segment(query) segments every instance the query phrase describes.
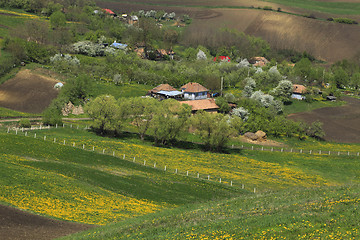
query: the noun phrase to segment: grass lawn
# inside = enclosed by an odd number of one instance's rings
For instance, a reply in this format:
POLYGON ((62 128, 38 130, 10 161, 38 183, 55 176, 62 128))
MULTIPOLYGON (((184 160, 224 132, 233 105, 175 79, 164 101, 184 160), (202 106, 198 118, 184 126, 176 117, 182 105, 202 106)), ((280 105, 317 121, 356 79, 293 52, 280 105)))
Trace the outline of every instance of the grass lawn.
POLYGON ((271 2, 281 4, 286 6, 295 7, 301 8, 309 10, 321 12, 333 14, 348 15, 360 15, 360 3, 350 2, 330 2, 324 1, 302 0, 263 0, 261 1, 267 2, 271 2))
POLYGON ((319 108, 328 107, 332 107, 341 106, 345 104, 347 102, 341 101, 333 101, 335 102, 329 101, 315 101, 311 103, 305 102, 307 101, 293 100, 292 104, 284 106, 284 114, 287 115, 294 113, 311 111, 319 108))

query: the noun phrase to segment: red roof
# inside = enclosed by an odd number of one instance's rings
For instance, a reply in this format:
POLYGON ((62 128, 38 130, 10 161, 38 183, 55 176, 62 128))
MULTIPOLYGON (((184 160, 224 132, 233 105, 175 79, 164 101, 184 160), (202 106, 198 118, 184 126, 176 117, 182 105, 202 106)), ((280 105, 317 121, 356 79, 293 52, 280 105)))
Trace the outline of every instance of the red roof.
POLYGON ((219 57, 214 57, 214 61, 218 61, 217 60, 230 62, 230 57, 226 56, 217 56, 219 57))
POLYGON ((116 15, 115 14, 112 10, 108 9, 102 9, 107 13, 112 15, 116 15))
POLYGON ((181 104, 187 104, 191 106, 193 111, 202 110, 208 110, 215 109, 219 109, 219 107, 220 106, 216 105, 215 100, 211 98, 211 99, 192 100, 188 101, 180 101, 181 104))
POLYGON ((204 92, 209 91, 209 90, 200 84, 198 83, 190 82, 181 87, 182 90, 184 90, 184 92, 192 92, 190 93, 204 92))

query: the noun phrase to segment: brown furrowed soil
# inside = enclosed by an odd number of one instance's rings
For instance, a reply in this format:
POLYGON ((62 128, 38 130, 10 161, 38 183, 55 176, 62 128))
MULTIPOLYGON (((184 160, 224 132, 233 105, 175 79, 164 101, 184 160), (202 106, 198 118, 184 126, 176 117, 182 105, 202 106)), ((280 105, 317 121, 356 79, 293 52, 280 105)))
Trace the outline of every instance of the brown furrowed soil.
MULTIPOLYGON (((194 19, 189 28, 189 32, 193 35, 199 35, 190 38, 205 38, 211 34, 215 28, 225 27, 234 28, 253 36, 260 37, 268 41, 273 48, 278 49, 293 49, 299 52, 306 51, 318 59, 330 62, 335 62, 344 59, 351 59, 360 53, 360 25, 350 25, 318 20, 274 11, 267 11, 255 9, 244 9, 218 8, 222 6, 234 6, 270 6, 275 9, 280 6, 282 10, 299 14, 312 13, 306 10, 282 6, 271 3, 260 1, 241 0, 237 1, 233 0, 217 1, 187 1, 183 2, 179 0, 170 1, 168 0, 140 0, 135 3, 118 0, 118 2, 109 2, 97 1, 98 6, 109 8, 119 13, 137 11, 142 9, 147 10, 164 10, 168 12, 174 11, 179 16, 183 14, 188 14, 194 19), (149 3, 156 4, 164 4, 164 6, 154 5, 148 5, 149 3), (206 8, 197 6, 207 6, 206 8)), ((337 16, 316 12, 315 15, 322 18, 335 17, 337 16)), ((353 19, 358 20, 360 16, 352 16, 353 19)))
POLYGON ((344 99, 347 103, 347 105, 338 107, 324 108, 319 109, 308 112, 292 114, 288 118, 298 121, 299 120, 309 123, 311 123, 317 120, 323 123, 323 128, 326 134, 325 140, 330 141, 348 143, 360 143, 360 100, 358 99, 348 97, 344 97, 344 99))
POLYGON ((58 90, 54 89, 54 85, 59 81, 53 78, 40 75, 29 70, 25 69, 17 73, 15 77, 11 79, 0 85, 0 106, 3 107, 22 112, 33 113, 40 113, 47 108, 53 99, 57 97, 58 93, 58 90))
POLYGON ((90 225, 74 223, 51 219, 33 214, 20 210, 11 207, 0 205, 0 235, 2 240, 44 240, 53 239, 59 237, 64 236, 89 229, 95 226, 90 225))

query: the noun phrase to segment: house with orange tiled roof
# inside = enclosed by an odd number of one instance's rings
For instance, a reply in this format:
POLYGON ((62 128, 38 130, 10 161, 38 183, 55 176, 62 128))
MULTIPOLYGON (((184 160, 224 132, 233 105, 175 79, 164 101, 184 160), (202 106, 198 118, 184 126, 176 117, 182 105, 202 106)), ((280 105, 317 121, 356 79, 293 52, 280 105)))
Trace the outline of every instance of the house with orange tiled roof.
POLYGON ((181 91, 182 91, 184 95, 184 99, 193 100, 206 99, 208 94, 209 90, 200 84, 198 83, 190 82, 181 87, 181 91))
POLYGON ((306 88, 304 85, 294 84, 293 85, 293 90, 292 95, 291 97, 295 99, 301 100, 305 99, 304 93, 305 94, 307 89, 306 88))
POLYGON ((219 106, 215 103, 215 99, 211 98, 207 99, 194 100, 186 101, 180 101, 181 104, 186 104, 190 105, 192 109, 192 113, 195 113, 200 110, 203 110, 207 112, 213 113, 217 113, 219 108, 219 106))
POLYGON ((269 63, 269 61, 264 57, 254 57, 249 60, 249 61, 253 66, 258 67, 262 67, 269 63))

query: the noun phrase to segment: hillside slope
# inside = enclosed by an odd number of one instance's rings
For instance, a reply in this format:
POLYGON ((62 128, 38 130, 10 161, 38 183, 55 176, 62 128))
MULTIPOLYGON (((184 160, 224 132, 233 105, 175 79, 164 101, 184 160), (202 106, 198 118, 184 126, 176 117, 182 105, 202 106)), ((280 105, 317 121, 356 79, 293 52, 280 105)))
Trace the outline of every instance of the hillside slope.
POLYGON ((182 239, 358 239, 360 235, 360 221, 357 216, 360 200, 359 192, 360 188, 357 184, 349 186, 314 189, 284 191, 253 196, 248 195, 227 200, 185 207, 132 219, 126 222, 115 224, 69 236, 61 239, 182 239))
MULTIPOLYGON (((240 9, 240 4, 225 5, 211 2, 207 3, 197 1, 181 4, 175 1, 168 2, 144 1, 132 4, 126 1, 111 2, 101 1, 97 1, 98 6, 110 8, 118 12, 130 12, 142 9, 148 10, 152 9, 156 10, 175 11, 178 15, 185 14, 189 14, 194 20, 189 28, 193 38, 205 38, 212 33, 215 28, 227 27, 237 29, 253 36, 260 37, 268 41, 273 48, 278 49, 293 49, 299 52, 307 51, 318 59, 330 62, 357 57, 360 52, 360 45, 357 43, 360 38, 360 29, 359 25, 349 25, 307 18, 281 12, 260 10, 256 9, 240 9)), ((298 14, 309 14, 309 11, 302 9, 294 9, 286 6, 281 8, 285 11, 294 12, 298 14)), ((316 12, 316 16, 325 18, 343 15, 335 15, 320 13, 316 12)), ((261 6, 271 5, 275 10, 278 5, 271 3, 261 1, 261 6)), ((243 6, 251 7, 246 1, 243 6)), ((357 15, 351 17, 357 20, 357 15)))

